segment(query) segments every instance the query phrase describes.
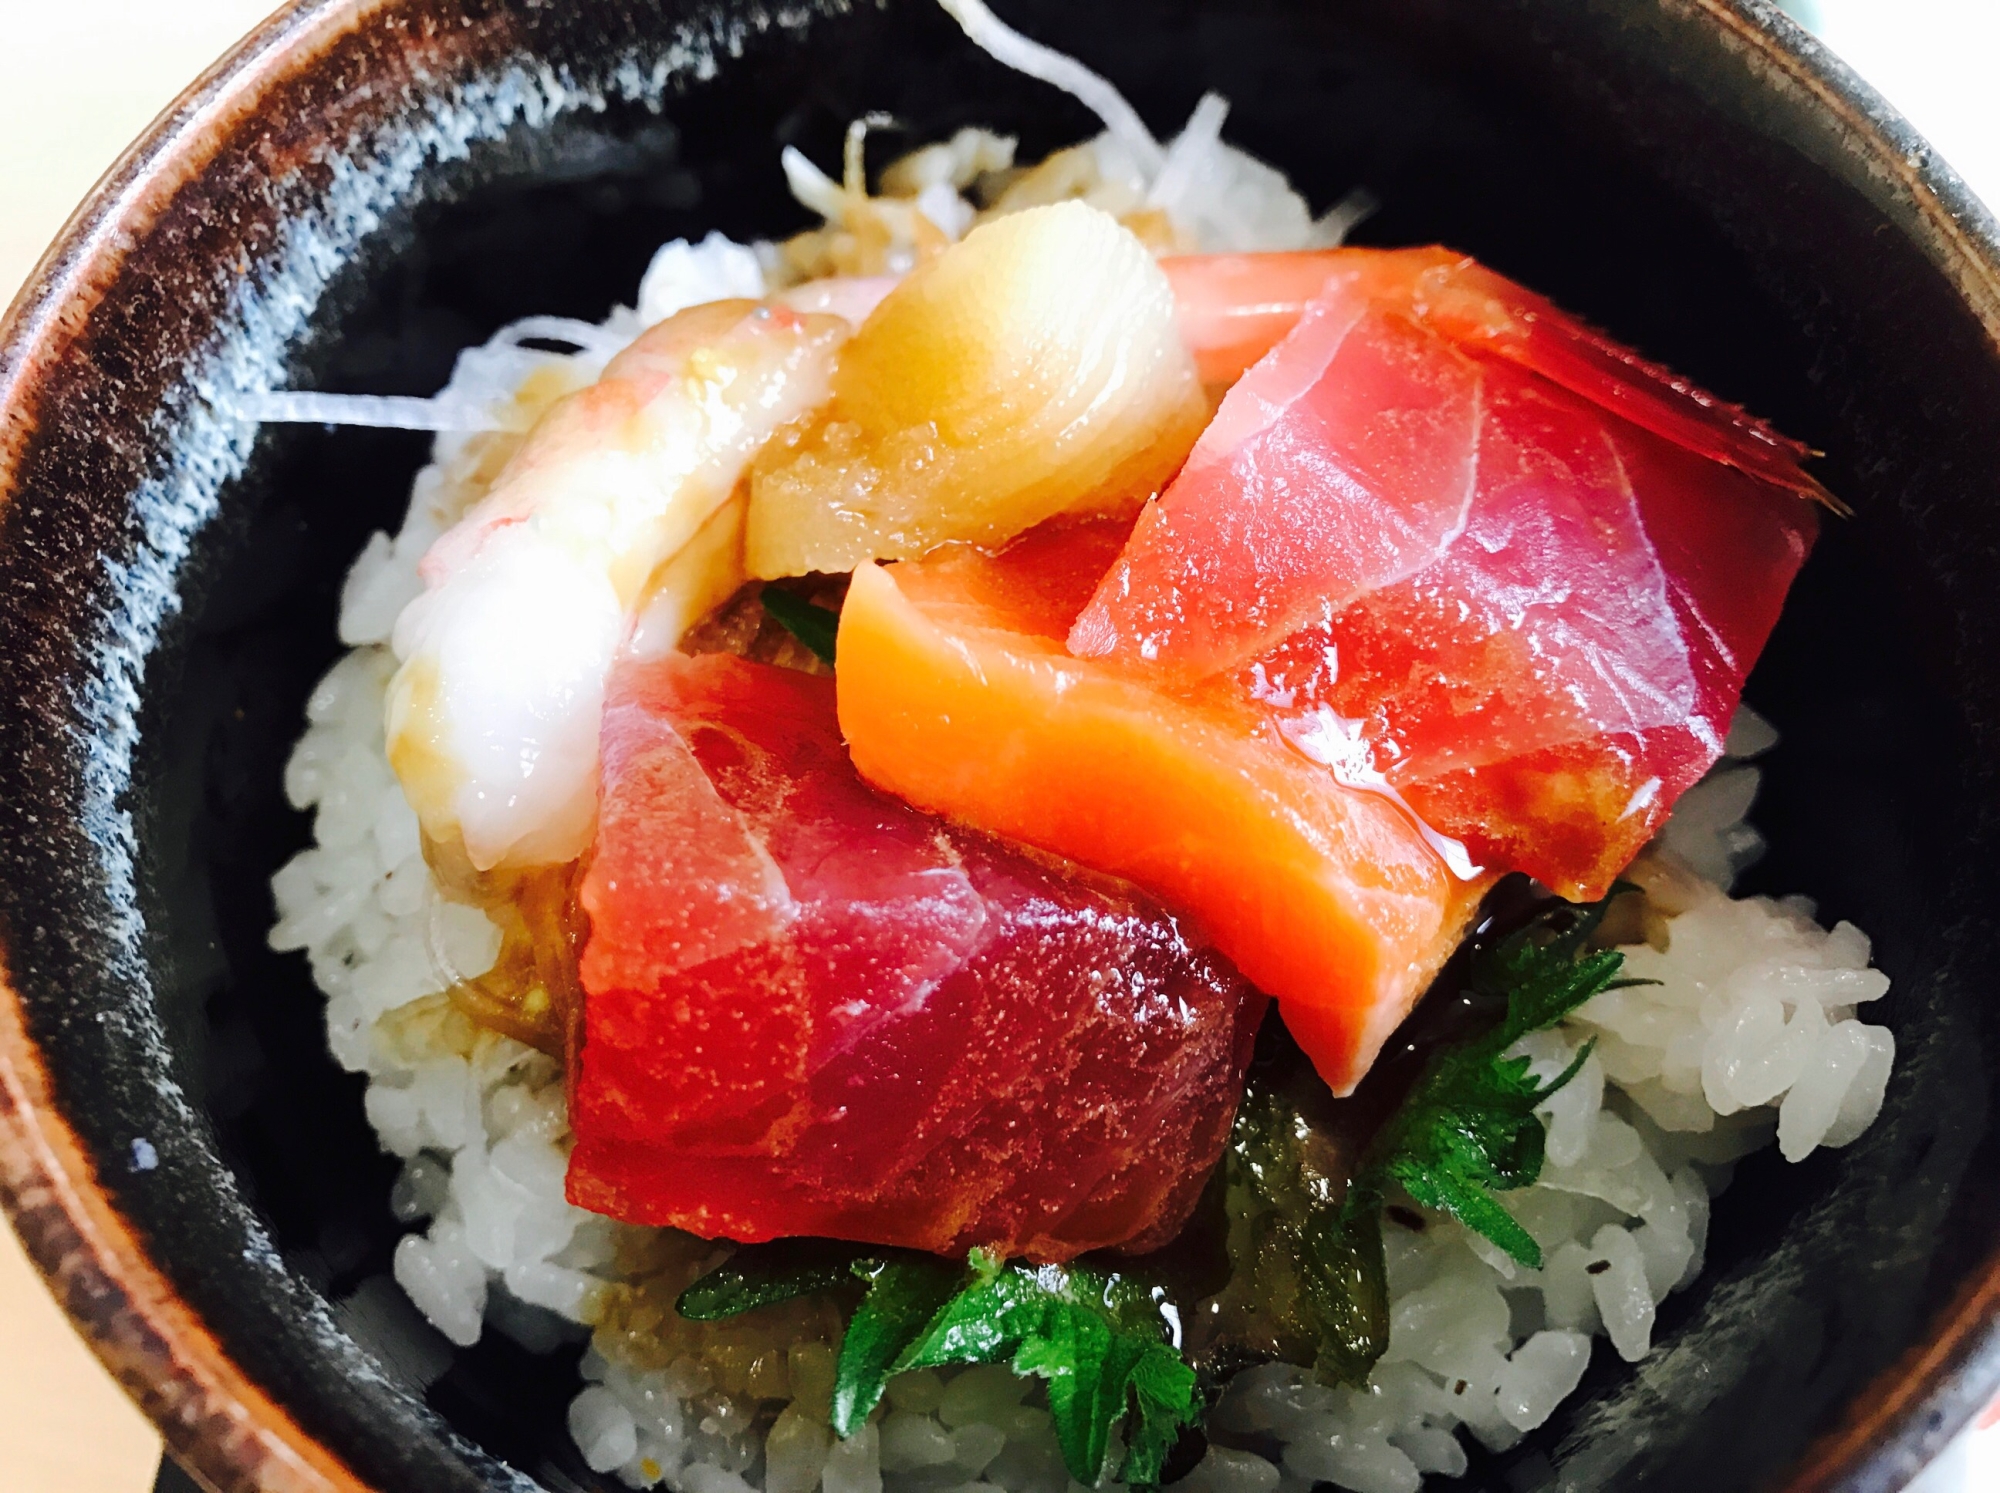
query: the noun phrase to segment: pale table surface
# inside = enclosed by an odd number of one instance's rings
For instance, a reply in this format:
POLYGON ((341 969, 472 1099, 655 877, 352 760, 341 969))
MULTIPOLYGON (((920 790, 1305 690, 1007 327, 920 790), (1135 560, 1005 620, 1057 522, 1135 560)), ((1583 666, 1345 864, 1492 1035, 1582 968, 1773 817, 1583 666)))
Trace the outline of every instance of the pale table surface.
MULTIPOLYGON (((271 9, 269 0, 0 0, 0 286, 0 300, 10 296, 94 180, 180 89, 271 9)), ((33 1272, 12 1233, 0 1227, 0 1493, 144 1493, 151 1485, 160 1439, 77 1339, 33 1272)), ((1908 107, 1948 156, 1991 193, 2000 194, 2000 110, 1989 85, 2000 5, 1975 0, 1819 0, 1821 29, 1908 107)), ((1928 1493, 2000 1493, 2000 1447, 1981 1445, 1962 1449, 1928 1493)))

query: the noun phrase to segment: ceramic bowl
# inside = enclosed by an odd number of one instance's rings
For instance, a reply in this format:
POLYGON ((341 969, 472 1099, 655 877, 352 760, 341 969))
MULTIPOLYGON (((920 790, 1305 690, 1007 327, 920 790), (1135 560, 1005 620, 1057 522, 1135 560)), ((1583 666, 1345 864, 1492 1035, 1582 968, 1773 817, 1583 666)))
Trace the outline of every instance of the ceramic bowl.
MULTIPOLYGON (((74 1320, 190 1467, 213 1488, 417 1493, 598 1488, 562 1432, 575 1354, 532 1355, 499 1337, 453 1352, 389 1281, 394 1170, 363 1122, 360 1081, 331 1063, 305 960, 268 951, 269 876, 310 832, 281 796, 281 768, 313 682, 334 657, 338 581, 371 529, 394 522, 426 445, 408 433, 255 428, 234 412, 239 392, 273 385, 426 394, 460 347, 531 311, 597 317, 631 294, 654 245, 716 227, 744 237, 802 226, 776 165, 782 143, 830 161, 850 117, 888 110, 923 139, 975 121, 1018 132, 1032 154, 1093 129, 1076 105, 984 59, 924 0, 308 0, 282 11, 184 96, 95 191, 0 327, 0 1194, 74 1320)), ((2000 1015, 2000 490, 2000 283, 1994 224, 1901 121, 1787 20, 1753 0, 1008 0, 1016 23, 1105 70, 1159 128, 1178 124, 1204 88, 1232 98, 1231 138, 1285 168, 1317 205, 1364 184, 1384 203, 1364 242, 1447 242, 1474 253, 1825 450, 1821 474, 1856 510, 1827 528, 1749 693, 1783 731, 1755 817, 1773 845, 1753 885, 1805 893, 1874 934, 1901 1057, 1881 1121, 1860 1143, 1796 1167, 1759 1156, 1717 1205, 1707 1273, 1663 1308, 1653 1356, 1634 1367, 1600 1352, 1580 1395, 1518 1450, 1476 1463, 1464 1486, 1517 1490, 1892 1489, 2000 1388, 2000 1193, 1994 1109, 2000 1015)))

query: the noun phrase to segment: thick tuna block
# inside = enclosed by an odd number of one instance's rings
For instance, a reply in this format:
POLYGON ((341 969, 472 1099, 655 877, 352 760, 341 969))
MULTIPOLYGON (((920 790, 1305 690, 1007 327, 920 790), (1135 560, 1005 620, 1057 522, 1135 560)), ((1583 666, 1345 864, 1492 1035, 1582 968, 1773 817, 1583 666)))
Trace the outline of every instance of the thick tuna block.
POLYGON ((981 836, 956 830, 864 785, 849 762, 836 725, 833 681, 733 658, 679 656, 627 667, 614 678, 603 731, 604 773, 599 838, 581 896, 594 928, 583 959, 584 1041, 571 1110, 578 1139, 568 1178, 571 1201, 606 1215, 743 1241, 814 1234, 957 1253, 976 1243, 1047 1260, 1105 1246, 1154 1247, 1175 1233, 1221 1150, 1264 999, 1131 889, 1036 861, 981 836))

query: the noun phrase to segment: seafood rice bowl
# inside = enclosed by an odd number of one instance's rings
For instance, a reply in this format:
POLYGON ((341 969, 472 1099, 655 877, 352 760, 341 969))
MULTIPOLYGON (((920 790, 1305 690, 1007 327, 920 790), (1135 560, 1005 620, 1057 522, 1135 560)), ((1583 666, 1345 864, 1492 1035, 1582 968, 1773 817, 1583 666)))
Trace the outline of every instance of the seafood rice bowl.
POLYGON ((400 530, 373 535, 347 575, 339 660, 315 691, 284 784, 317 840, 278 873, 272 945, 310 959, 338 1063, 367 1077, 366 1116, 400 1171, 395 1283, 452 1344, 495 1333, 577 1364, 568 1430, 594 1473, 690 1493, 1060 1493, 1080 1485, 1408 1493, 1541 1426, 1598 1362, 1646 1359, 1660 1304, 1695 1281, 1738 1160, 1771 1146, 1789 1163, 1857 1139, 1880 1110, 1895 1043, 1864 1009, 1890 991, 1860 928, 1820 923, 1809 900, 1731 895, 1763 844, 1746 819, 1777 735, 1740 694, 1821 524, 1841 521, 1798 444, 1449 248, 1342 246, 1373 206, 1364 186, 1320 212, 1225 136, 1227 102, 1210 94, 1165 142, 1094 72, 1011 31, 977 0, 944 0, 972 44, 1090 105, 1105 131, 1036 163, 980 128, 920 145, 871 175, 862 119, 835 171, 789 149, 773 164, 818 225, 781 242, 673 241, 601 324, 534 316, 467 351, 432 399, 272 393, 259 417, 436 431, 400 530))

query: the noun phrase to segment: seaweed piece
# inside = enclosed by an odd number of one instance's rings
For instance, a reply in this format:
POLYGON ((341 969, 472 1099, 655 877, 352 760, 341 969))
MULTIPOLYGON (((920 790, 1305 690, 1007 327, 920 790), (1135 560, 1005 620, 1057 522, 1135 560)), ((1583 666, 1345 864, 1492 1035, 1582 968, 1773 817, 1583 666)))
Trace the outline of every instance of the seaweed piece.
POLYGON ((1346 1207, 1362 1150, 1380 1118, 1374 1094, 1336 1102, 1302 1053, 1278 1032, 1254 1072, 1230 1139, 1229 1163, 1234 1178, 1248 1193, 1252 1214, 1249 1224, 1251 1288, 1296 1351, 1311 1354, 1325 1377, 1359 1385, 1387 1347, 1389 1327, 1386 1273, 1380 1230, 1381 1202, 1346 1207))
POLYGON ((1615 984, 1624 959, 1616 950, 1587 950, 1587 941, 1615 897, 1629 888, 1621 882, 1597 903, 1554 906, 1474 960, 1467 981, 1475 992, 1505 998, 1505 1015, 1484 1034, 1435 1052, 1388 1124, 1378 1136, 1342 1207, 1344 1212, 1380 1206, 1391 1178, 1421 1205, 1448 1213, 1529 1268, 1541 1268, 1541 1249, 1493 1194, 1528 1186, 1538 1179, 1543 1165, 1545 1131, 1534 1111, 1578 1073, 1594 1045, 1587 1042, 1567 1069, 1544 1086, 1529 1075, 1529 1059, 1504 1055, 1522 1036, 1554 1026, 1578 1006, 1615 984))

